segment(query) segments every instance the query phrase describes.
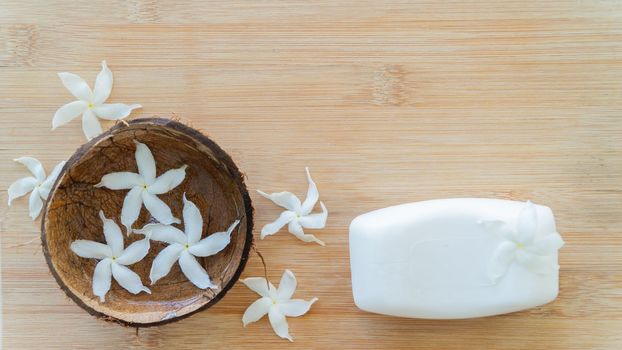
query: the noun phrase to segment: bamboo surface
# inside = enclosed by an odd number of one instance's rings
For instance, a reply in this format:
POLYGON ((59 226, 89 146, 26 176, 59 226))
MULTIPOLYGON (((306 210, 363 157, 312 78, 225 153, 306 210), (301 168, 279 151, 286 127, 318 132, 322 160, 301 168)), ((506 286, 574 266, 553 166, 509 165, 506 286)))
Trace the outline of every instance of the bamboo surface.
MULTIPOLYGON (((2 343, 5 349, 47 348, 52 349, 328 348, 551 349, 622 349, 622 1, 587 1, 272 1, 31 1, 0 1, 0 242, 1 250, 2 343), (92 83, 105 58, 116 77, 110 102, 139 103, 145 107, 131 116, 174 116, 208 134, 226 150, 248 177, 249 190, 293 191, 303 197, 307 188, 303 167, 309 166, 330 213, 327 229, 314 232, 327 246, 302 243, 285 231, 261 241, 257 237, 262 226, 278 217, 279 209, 253 192, 257 246, 266 258, 270 277, 276 284, 286 267, 298 277, 297 298, 320 298, 306 316, 288 319, 294 344, 275 336, 266 318, 243 329, 240 317, 256 295, 239 283, 215 307, 174 324, 137 331, 94 319, 65 296, 49 273, 39 245, 39 222, 28 219, 27 200, 19 199, 8 209, 6 188, 28 172, 11 159, 27 155, 41 159, 48 171, 59 161, 68 158, 85 140, 78 120, 51 132, 51 118, 58 107, 72 100, 55 73, 62 71, 76 72, 92 83), (566 244, 560 255, 560 296, 555 302, 532 310, 481 319, 446 321, 403 319, 365 313, 355 307, 351 293, 347 226, 356 215, 381 207, 426 199, 469 196, 527 200, 551 206, 566 244)), ((242 277, 263 275, 261 261, 253 255, 242 277)))

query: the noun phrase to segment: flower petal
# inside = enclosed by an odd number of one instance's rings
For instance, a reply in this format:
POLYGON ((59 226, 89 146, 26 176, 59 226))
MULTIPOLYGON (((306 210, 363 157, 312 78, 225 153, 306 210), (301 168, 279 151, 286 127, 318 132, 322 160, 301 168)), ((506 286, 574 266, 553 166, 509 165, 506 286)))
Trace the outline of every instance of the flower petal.
POLYGON ((203 226, 203 220, 200 211, 192 201, 188 201, 184 192, 182 200, 184 204, 183 211, 184 226, 184 230, 187 236, 187 240, 188 244, 193 245, 201 239, 203 226))
POLYGON ((552 255, 556 253, 564 244, 562 237, 556 232, 547 235, 540 239, 536 239, 533 245, 528 249, 538 255, 552 255))
POLYGON ((131 265, 137 262, 142 260, 147 254, 150 248, 150 241, 148 237, 147 237, 129 245, 117 259, 117 263, 124 265, 131 265))
POLYGON ((521 210, 519 214, 517 225, 518 241, 526 245, 530 243, 534 240, 537 230, 537 210, 535 206, 531 201, 527 201, 525 205, 521 210))
POLYGON ((75 74, 66 72, 62 72, 57 74, 62 82, 62 83, 73 96, 80 100, 88 102, 93 100, 93 94, 90 88, 86 82, 79 76, 75 74))
POLYGON ((136 186, 143 186, 144 184, 143 178, 138 174, 130 172, 113 172, 115 173, 110 173, 103 176, 98 184, 95 185, 95 187, 104 187, 108 188, 112 190, 119 190, 130 189, 136 186))
POLYGON ((111 92, 112 87, 113 83, 113 75, 111 71, 107 66, 106 61, 102 61, 102 68, 96 78, 93 94, 93 104, 97 105, 101 104, 107 100, 111 92))
POLYGON ((38 188, 34 188, 29 198, 29 211, 31 219, 34 220, 38 217, 40 213, 43 206, 43 204, 38 188))
POLYGON ((276 204, 288 210, 293 211, 297 213, 301 212, 301 204, 299 198, 290 192, 285 191, 276 193, 268 194, 262 191, 258 190, 256 191, 264 197, 272 201, 276 204))
POLYGON ((23 196, 33 190, 37 184, 37 180, 33 177, 27 177, 18 180, 11 184, 8 189, 8 196, 9 194, 8 202, 9 207, 12 201, 16 198, 23 196))
POLYGON ((137 294, 143 291, 151 295, 150 289, 144 286, 141 281, 139 276, 134 272, 128 268, 120 264, 114 262, 111 264, 112 270, 112 274, 114 278, 122 287, 128 291, 133 294, 137 294))
POLYGON ((179 264, 182 271, 185 275, 193 284, 199 288, 203 289, 210 288, 217 288, 216 284, 213 284, 204 268, 198 262, 189 252, 184 250, 180 253, 179 264))
POLYGON ((309 186, 306 199, 302 204, 301 209, 301 214, 306 215, 310 213, 313 209, 319 198, 319 193, 317 187, 315 183, 312 179, 308 167, 305 167, 306 174, 309 186))
POLYGON ((533 254, 529 252, 524 249, 519 249, 516 253, 516 258, 519 263, 526 268, 531 271, 538 274, 549 274, 553 273, 559 269, 559 266, 554 256, 540 256, 533 254))
POLYGON ((312 298, 309 302, 301 299, 295 299, 286 301, 278 304, 279 309, 285 316, 290 317, 298 317, 303 315, 307 313, 312 305, 319 299, 317 298, 312 298))
POLYGON ((56 180, 63 168, 66 163, 66 161, 60 161, 54 168, 50 174, 45 180, 42 184, 40 188, 40 193, 42 197, 43 198, 47 200, 47 199, 52 188, 52 187, 56 181, 56 180))
POLYGON ((510 241, 504 241, 498 245, 494 252, 491 260, 488 266, 488 275, 491 280, 495 283, 503 276, 505 275, 509 267, 515 259, 517 247, 516 244, 510 241))
POLYGON ((506 221, 493 219, 495 220, 482 220, 478 221, 479 226, 480 225, 487 231, 494 234, 498 234, 505 239, 510 241, 517 242, 517 235, 515 230, 510 227, 506 221))
POLYGON ((70 244, 70 249, 77 255, 84 258, 88 258, 103 259, 112 256, 112 251, 108 245, 101 243, 93 241, 87 240, 76 240, 70 244))
POLYGON ((323 246, 325 245, 325 243, 311 234, 305 234, 301 225, 298 220, 293 220, 289 222, 288 227, 289 232, 293 234, 299 239, 305 242, 315 242, 323 246))
POLYGON ((165 203, 156 196, 146 191, 142 191, 142 199, 145 206, 152 216, 161 223, 166 224, 180 223, 179 219, 173 216, 171 210, 166 203, 165 203))
POLYGON ((148 184, 152 184, 155 179, 156 175, 156 167, 154 157, 148 146, 135 140, 133 141, 136 145, 135 157, 137 165, 139 172, 143 177, 148 184))
POLYGON ((284 314, 280 311, 277 305, 272 305, 268 313, 270 322, 272 327, 274 331, 278 336, 282 338, 287 339, 292 342, 294 342, 288 331, 288 324, 284 314))
POLYGON ((280 214, 280 216, 273 222, 265 225, 262 229, 260 237, 263 240, 266 236, 274 234, 281 230, 281 228, 287 224, 291 221, 296 217, 295 213, 291 211, 285 211, 280 214))
POLYGON ((183 231, 175 227, 170 225, 160 224, 146 224, 143 228, 138 230, 134 230, 135 233, 143 234, 152 240, 163 242, 170 244, 177 243, 183 245, 187 243, 187 238, 183 231))
POLYGON ((257 321, 269 312, 269 310, 273 303, 271 298, 267 297, 262 297, 251 304, 246 310, 242 318, 243 325, 245 326, 249 324, 257 321))
POLYGON ((143 203, 142 196, 143 189, 140 187, 133 187, 127 194, 124 199, 121 215, 121 223, 126 226, 127 232, 131 232, 131 228, 132 226, 139 216, 141 208, 143 203))
POLYGON ((95 115, 90 108, 84 111, 82 118, 82 125, 83 131, 87 139, 90 140, 102 133, 102 129, 100 124, 95 115))
POLYGON ((123 252, 124 242, 123 235, 119 226, 111 219, 106 218, 102 210, 99 211, 99 216, 103 223, 103 230, 107 244, 111 249, 114 256, 120 256, 123 252))
POLYGON ((185 178, 187 165, 183 165, 182 167, 175 169, 168 170, 168 171, 156 178, 154 182, 148 187, 148 191, 153 194, 162 194, 168 192, 176 187, 183 182, 185 178))
POLYGON ((98 105, 93 108, 93 112, 100 118, 108 120, 118 120, 123 119, 130 115, 133 110, 143 106, 136 104, 129 105, 121 103, 114 103, 112 104, 104 104, 98 105))
POLYGON ((39 160, 31 157, 22 157, 15 159, 15 161, 27 167, 29 170, 39 182, 43 182, 46 177, 44 169, 39 160))
POLYGON ((88 107, 88 103, 83 101, 74 101, 61 106, 55 113, 52 122, 52 130, 71 121, 84 112, 85 112, 88 107))
POLYGON ((252 277, 241 280, 242 284, 243 283, 250 289, 258 294, 263 297, 276 297, 276 293, 277 291, 275 287, 270 283, 266 282, 266 279, 261 277, 252 277), (269 284, 269 289, 267 288, 269 284))
POLYGON ((299 218, 298 221, 302 227, 312 229, 321 229, 325 227, 327 219, 328 213, 327 209, 322 201, 320 204, 322 209, 322 213, 310 214, 299 218))
POLYGON ((189 248, 190 253, 196 256, 204 257, 213 255, 221 251, 230 243, 231 233, 235 227, 239 224, 239 220, 236 220, 228 229, 226 232, 220 232, 214 233, 203 239, 189 248))
POLYGON ((92 290, 94 295, 98 296, 101 302, 105 302, 105 296, 109 290, 111 286, 111 279, 112 275, 111 266, 112 262, 111 259, 106 258, 97 263, 95 268, 93 277, 92 286, 92 290))
POLYGON ((175 263, 179 259, 180 255, 184 248, 181 244, 173 243, 160 251, 156 257, 153 261, 150 272, 150 276, 151 284, 154 284, 158 280, 168 274, 175 263))
POLYGON ((283 274, 281 279, 279 285, 277 292, 277 299, 280 301, 285 301, 290 299, 295 291, 297 284, 296 279, 294 275, 290 270, 286 269, 283 274))

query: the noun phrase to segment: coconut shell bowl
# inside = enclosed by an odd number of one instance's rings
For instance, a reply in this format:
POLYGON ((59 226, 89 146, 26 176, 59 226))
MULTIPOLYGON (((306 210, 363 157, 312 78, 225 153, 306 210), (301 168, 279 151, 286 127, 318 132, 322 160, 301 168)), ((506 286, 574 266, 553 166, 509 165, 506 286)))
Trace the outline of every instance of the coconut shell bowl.
MULTIPOLYGON (((181 123, 167 119, 148 118, 119 123, 103 134, 80 147, 65 165, 54 186, 43 211, 42 232, 43 252, 50 270, 63 291, 82 308, 94 316, 129 326, 138 327, 154 326, 178 320, 208 308, 218 302, 237 281, 245 265, 252 244, 253 210, 243 176, 228 154, 202 133, 181 123), (182 218, 183 193, 199 207, 203 220, 203 237, 215 232, 223 231, 237 219, 241 221, 233 231, 229 245, 218 254, 198 259, 219 289, 201 289, 192 284, 183 274, 178 264, 174 265, 169 274, 152 285, 148 284, 150 268, 154 258, 167 245, 153 240, 148 256, 130 267, 151 290, 151 294, 143 293, 131 294, 113 281, 104 303, 92 293, 92 279, 97 260, 81 258, 70 250, 71 243, 79 239, 105 242, 99 213, 100 209, 121 227, 120 216, 126 191, 117 191, 95 186, 107 173, 125 171, 138 172, 135 157, 135 140, 145 144, 151 149, 156 162, 158 176, 167 170, 187 165, 185 180, 170 192, 158 196, 171 208, 174 217, 182 218)), ((140 228, 155 221, 144 207, 132 228, 140 228)), ((144 238, 138 234, 125 235, 125 246, 144 238)), ((183 230, 183 223, 176 226, 183 230)))

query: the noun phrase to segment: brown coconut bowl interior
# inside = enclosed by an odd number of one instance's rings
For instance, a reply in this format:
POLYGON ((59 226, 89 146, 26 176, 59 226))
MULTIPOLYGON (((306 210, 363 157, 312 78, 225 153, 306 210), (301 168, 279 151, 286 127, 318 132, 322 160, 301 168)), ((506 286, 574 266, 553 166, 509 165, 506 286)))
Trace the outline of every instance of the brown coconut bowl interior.
MULTIPOLYGON (((252 241, 252 207, 242 176, 228 155, 204 135, 180 123, 165 119, 138 119, 127 125, 119 124, 104 134, 81 147, 69 161, 59 177, 45 209, 42 225, 43 250, 50 268, 61 287, 74 301, 93 315, 131 326, 153 326, 176 320, 210 306, 217 302, 236 281, 245 264, 252 241), (174 215, 182 220, 183 193, 198 206, 204 219, 203 236, 224 230, 238 218, 241 224, 233 231, 231 243, 221 253, 205 258, 197 258, 215 283, 221 287, 217 290, 201 290, 188 281, 176 264, 167 276, 150 286, 149 273, 153 259, 165 244, 152 241, 149 253, 145 259, 129 267, 139 275, 143 283, 151 289, 152 294, 141 293, 134 295, 121 288, 114 280, 103 304, 92 292, 92 277, 97 260, 77 257, 69 248, 73 240, 82 239, 105 242, 98 211, 103 210, 106 216, 114 219, 125 232, 120 222, 121 209, 127 190, 112 190, 94 187, 106 173, 124 171, 137 172, 134 139, 144 143, 150 148, 156 161, 158 176, 167 170, 187 164, 186 178, 177 188, 159 197, 170 206, 174 215)), ((134 228, 139 228, 153 220, 144 206, 134 228)), ((136 233, 125 237, 125 246, 144 237, 136 233)), ((178 227, 183 228, 183 222, 178 227)))

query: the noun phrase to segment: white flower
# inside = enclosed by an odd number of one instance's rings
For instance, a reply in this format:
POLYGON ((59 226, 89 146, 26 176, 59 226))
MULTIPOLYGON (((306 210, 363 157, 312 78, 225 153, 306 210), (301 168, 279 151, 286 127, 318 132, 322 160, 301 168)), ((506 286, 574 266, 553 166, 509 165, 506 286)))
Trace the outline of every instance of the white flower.
POLYGON ((319 198, 319 193, 316 184, 313 182, 307 166, 306 173, 309 186, 306 199, 302 204, 299 198, 290 192, 281 192, 268 194, 259 190, 257 192, 274 203, 286 209, 277 220, 264 226, 260 236, 263 240, 266 236, 274 234, 287 224, 289 232, 304 242, 315 242, 321 245, 326 245, 320 240, 313 235, 304 233, 303 228, 314 229, 320 229, 324 228, 327 220, 328 212, 323 202, 320 202, 322 213, 310 214, 319 198))
POLYGON ((148 253, 150 246, 148 237, 133 243, 124 250, 124 238, 118 225, 112 220, 105 217, 103 211, 99 211, 99 215, 103 223, 103 230, 107 244, 86 240, 76 240, 71 245, 71 250, 80 257, 89 258, 101 259, 96 266, 93 277, 92 288, 94 295, 98 296, 101 302, 105 302, 105 296, 111 286, 111 276, 125 289, 133 294, 137 294, 143 291, 150 294, 151 292, 147 287, 143 286, 139 276, 134 272, 125 266, 141 261, 148 253))
POLYGON ((135 157, 138 169, 138 174, 130 172, 121 172, 111 173, 103 176, 99 184, 95 185, 97 187, 106 187, 113 190, 121 190, 130 189, 124 200, 121 216, 121 221, 131 233, 131 227, 138 217, 143 204, 155 219, 164 224, 180 223, 179 219, 174 217, 168 205, 158 198, 156 195, 163 194, 170 191, 183 182, 187 165, 184 165, 180 168, 168 170, 163 174, 156 178, 156 165, 153 155, 147 146, 137 141, 134 141, 136 145, 135 157))
POLYGON ((294 274, 289 270, 285 270, 277 290, 272 284, 267 282, 265 278, 255 277, 247 278, 242 281, 246 286, 261 296, 261 298, 252 303, 245 312, 242 319, 244 327, 250 323, 257 321, 267 314, 272 327, 275 332, 279 337, 293 341, 292 337, 289 334, 286 317, 296 317, 301 316, 308 312, 312 304, 316 302, 319 298, 314 298, 309 301, 298 299, 290 299, 295 291, 297 283, 294 274))
POLYGON ((34 176, 22 178, 14 182, 8 189, 9 198, 8 199, 8 205, 10 206, 12 201, 16 198, 23 196, 29 192, 31 192, 29 199, 29 208, 30 216, 33 220, 39 215, 43 205, 42 200, 47 200, 49 193, 64 165, 65 161, 58 163, 54 168, 52 172, 47 178, 44 169, 41 164, 37 159, 30 157, 22 157, 15 160, 28 168, 34 176))
POLYGON ((240 221, 236 220, 225 232, 219 232, 212 234, 201 240, 203 223, 201 213, 194 203, 187 200, 184 193, 183 200, 184 204, 183 213, 185 232, 173 226, 161 224, 149 224, 141 229, 133 231, 142 234, 154 240, 170 244, 156 256, 153 262, 150 273, 151 285, 168 274, 174 264, 178 261, 182 271, 189 280, 200 289, 213 288, 219 288, 211 280, 205 269, 198 262, 195 257, 205 257, 213 255, 223 250, 230 242, 231 234, 240 221))
POLYGON ((505 222, 497 220, 491 221, 482 221, 483 225, 495 232, 499 232, 505 240, 496 247, 489 265, 488 274, 490 279, 495 283, 505 274, 509 268, 515 261, 534 273, 547 274, 556 271, 559 267, 554 255, 565 243, 557 232, 546 233, 543 237, 537 238, 538 228, 537 210, 534 204, 528 200, 520 212, 515 230, 505 222))
POLYGON ((109 104, 104 103, 110 95, 113 83, 113 76, 105 61, 102 61, 102 69, 96 79, 93 92, 86 82, 79 76, 73 73, 63 72, 58 74, 63 84, 77 100, 64 105, 57 110, 54 116, 52 124, 53 130, 60 126, 66 124, 82 113, 82 125, 85 136, 89 140, 102 133, 101 126, 97 118, 109 120, 119 120, 128 116, 133 109, 140 108, 143 106, 136 104, 128 105, 119 103, 109 104))

